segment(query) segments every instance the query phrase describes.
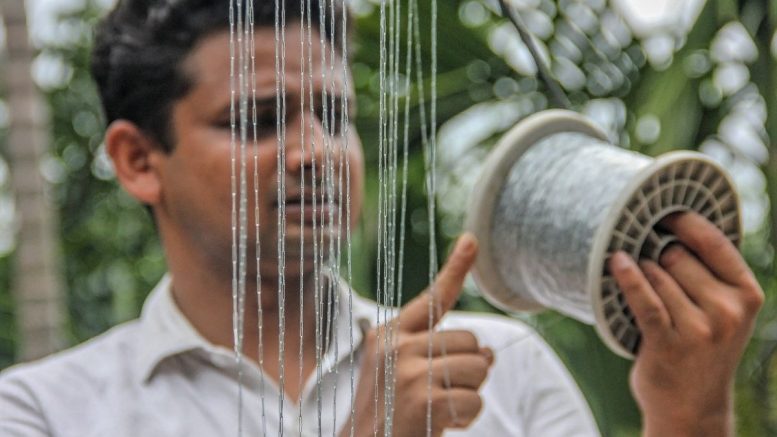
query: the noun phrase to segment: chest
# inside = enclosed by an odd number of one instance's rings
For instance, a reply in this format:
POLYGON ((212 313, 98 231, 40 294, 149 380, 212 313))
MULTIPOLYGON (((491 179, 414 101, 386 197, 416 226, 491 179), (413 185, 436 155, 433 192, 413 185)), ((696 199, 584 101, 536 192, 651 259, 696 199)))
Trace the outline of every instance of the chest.
MULTIPOLYGON (((361 378, 360 374, 351 372, 351 367, 347 361, 333 368, 316 370, 307 381, 302 392, 302 401, 298 403, 293 401, 281 391, 278 382, 254 368, 246 367, 241 373, 225 371, 195 360, 162 367, 148 385, 112 385, 103 392, 86 394, 72 405, 70 413, 51 418, 51 428, 57 436, 94 436, 133 437, 142 435, 165 437, 185 436, 189 437, 282 435, 301 436, 337 435, 349 419, 355 390, 361 378)), ((506 420, 498 405, 489 405, 470 429, 449 431, 446 435, 451 437, 482 436, 485 431, 493 435, 522 436, 521 432, 515 428, 515 420, 506 420)))

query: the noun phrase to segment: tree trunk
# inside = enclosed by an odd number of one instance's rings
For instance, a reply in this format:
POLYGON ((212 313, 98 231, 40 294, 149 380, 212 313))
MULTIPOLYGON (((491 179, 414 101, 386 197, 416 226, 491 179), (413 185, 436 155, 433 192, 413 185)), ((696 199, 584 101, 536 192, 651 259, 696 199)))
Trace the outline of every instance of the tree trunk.
POLYGON ((66 314, 60 276, 59 249, 55 232, 55 211, 46 192, 47 186, 40 172, 40 163, 49 143, 48 111, 44 101, 31 76, 31 66, 36 52, 30 42, 24 0, 4 0, 1 4, 7 35, 7 71, 5 75, 8 88, 7 100, 11 115, 8 133, 7 150, 17 213, 18 235, 12 274, 12 289, 15 305, 19 338, 17 359, 26 360, 42 357, 63 347, 63 321, 66 314))

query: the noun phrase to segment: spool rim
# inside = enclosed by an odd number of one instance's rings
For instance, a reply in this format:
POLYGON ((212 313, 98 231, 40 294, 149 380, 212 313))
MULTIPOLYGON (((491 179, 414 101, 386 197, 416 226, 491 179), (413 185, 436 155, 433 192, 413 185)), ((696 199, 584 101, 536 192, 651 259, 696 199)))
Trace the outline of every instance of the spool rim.
POLYGON ((547 110, 528 117, 521 121, 503 136, 487 157, 470 197, 464 228, 475 235, 479 243, 480 249, 471 273, 481 294, 489 303, 507 312, 536 312, 546 309, 540 303, 519 297, 505 284, 491 251, 491 232, 493 221, 493 212, 504 184, 513 166, 527 150, 548 136, 566 132, 581 133, 603 141, 609 141, 606 133, 580 114, 566 110, 547 110))
MULTIPOLYGON (((590 295, 596 323, 595 328, 600 337, 613 352, 622 357, 629 359, 634 359, 634 353, 626 348, 619 340, 611 330, 611 326, 605 314, 605 306, 603 301, 602 284, 603 274, 608 250, 617 223, 621 220, 624 211, 635 195, 647 181, 661 170, 676 164, 694 161, 699 162, 714 169, 717 173, 731 189, 731 193, 736 212, 735 232, 738 238, 733 242, 738 246, 741 242, 743 234, 739 197, 734 184, 727 172, 716 162, 710 158, 697 152, 681 151, 674 151, 656 157, 654 162, 643 169, 631 180, 612 204, 605 217, 595 234, 592 246, 587 275, 588 280, 587 291, 590 295)), ((661 218, 678 211, 694 211, 690 206, 677 205, 661 212, 661 218)))

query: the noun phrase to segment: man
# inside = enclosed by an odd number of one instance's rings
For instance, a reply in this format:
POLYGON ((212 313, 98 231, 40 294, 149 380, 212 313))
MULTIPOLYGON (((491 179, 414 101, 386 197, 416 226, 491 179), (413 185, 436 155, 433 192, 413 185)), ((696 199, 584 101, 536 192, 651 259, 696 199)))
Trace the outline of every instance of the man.
MULTIPOLYGON (((259 114, 257 146, 251 145, 262 180, 255 205, 260 223, 261 265, 246 276, 262 275, 261 296, 247 283, 243 363, 239 366, 233 356, 232 283, 230 61, 227 1, 197 0, 123 0, 105 20, 96 35, 93 68, 109 123, 105 141, 119 181, 128 193, 153 210, 170 272, 147 300, 142 317, 64 353, 7 371, 0 379, 0 435, 7 436, 179 436, 250 435, 266 434, 372 436, 390 426, 394 436, 410 436, 445 435, 546 436, 597 435, 596 427, 574 383, 547 346, 519 323, 491 316, 449 314, 477 252, 477 244, 469 234, 460 238, 432 288, 403 308, 391 326, 396 360, 390 386, 395 387, 391 414, 386 414, 383 391, 385 326, 375 326, 376 306, 355 297, 351 319, 346 304, 349 287, 328 275, 340 295, 339 303, 326 301, 326 308, 339 306, 341 317, 324 330, 311 329, 317 323, 311 198, 321 192, 303 191, 300 180, 320 176, 325 143, 340 146, 346 139, 353 220, 360 208, 363 179, 361 147, 355 132, 325 132, 322 121, 290 104, 286 113, 285 188, 287 195, 285 289, 303 292, 285 294, 285 313, 278 311, 277 168, 273 2, 256 2, 256 88, 259 114), (445 329, 429 331, 429 306, 437 307, 433 319, 445 329), (239 415, 236 401, 240 392, 244 401, 239 415), (353 367, 349 351, 351 339, 355 349, 353 367), (262 311, 261 336, 256 328, 262 311)), ((632 388, 644 415, 645 436, 732 435, 732 376, 763 298, 761 290, 734 247, 710 224, 692 213, 669 218, 666 223, 695 255, 679 246, 667 251, 660 266, 647 262, 638 267, 624 254, 615 255, 609 265, 633 309, 645 336, 632 375, 632 388)), ((327 47, 311 44, 312 72, 303 60, 298 2, 287 3, 285 88, 288 103, 310 95, 306 77, 311 79, 313 96, 322 95, 321 55, 327 47)), ((336 99, 354 98, 342 77, 334 77, 336 99)), ((313 29, 312 41, 318 41, 319 29, 313 29)))

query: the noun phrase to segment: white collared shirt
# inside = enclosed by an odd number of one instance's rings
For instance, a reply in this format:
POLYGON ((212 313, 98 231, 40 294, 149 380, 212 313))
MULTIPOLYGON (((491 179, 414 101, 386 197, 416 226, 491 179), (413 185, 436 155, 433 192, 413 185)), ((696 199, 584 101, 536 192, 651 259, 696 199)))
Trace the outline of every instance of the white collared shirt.
MULTIPOLYGON (((332 342, 323 355, 320 381, 314 371, 304 388, 300 405, 285 398, 281 405, 278 384, 262 374, 254 363, 243 361, 239 368, 231 350, 211 344, 198 333, 178 309, 172 297, 169 277, 165 277, 150 295, 138 320, 125 323, 79 346, 32 363, 15 366, 0 374, 0 437, 60 436, 65 437, 163 437, 170 436, 205 437, 238 435, 238 391, 242 392, 242 436, 280 435, 297 436, 335 435, 350 416, 352 390, 358 383, 359 355, 363 335, 384 312, 374 303, 350 293, 350 289, 341 282, 332 342), (351 343, 355 351, 351 366, 351 343)), ((573 380, 548 346, 524 324, 499 316, 452 312, 443 319, 443 329, 470 329, 483 345, 494 349, 496 360, 480 392, 485 406, 469 429, 447 431, 445 436, 526 436, 599 436, 589 409, 573 380)))

